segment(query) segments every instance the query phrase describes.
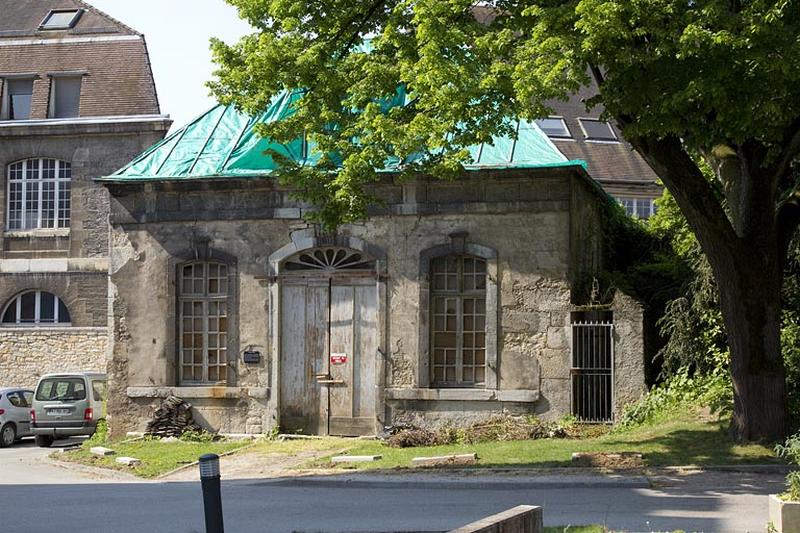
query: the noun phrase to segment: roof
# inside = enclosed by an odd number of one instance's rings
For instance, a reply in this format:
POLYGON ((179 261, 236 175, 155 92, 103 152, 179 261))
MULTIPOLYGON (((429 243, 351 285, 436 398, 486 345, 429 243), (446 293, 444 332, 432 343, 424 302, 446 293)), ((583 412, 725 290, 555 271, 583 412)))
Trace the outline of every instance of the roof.
POLYGON ((147 115, 159 114, 160 110, 146 45, 142 35, 84 2, 77 0, 0 0, 0 87, 8 75, 22 75, 34 79, 30 119, 47 119, 52 77, 60 75, 82 76, 79 117, 147 115), (78 9, 83 10, 72 29, 40 30, 39 26, 51 10, 78 9))
MULTIPOLYGON (((298 139, 285 145, 262 137, 254 130, 258 124, 278 121, 292 113, 292 104, 300 98, 300 92, 285 92, 276 97, 265 112, 256 116, 245 115, 232 106, 217 105, 152 147, 116 173, 100 180, 112 181, 172 180, 259 177, 272 175, 280 166, 271 153, 276 153, 299 165, 312 166, 319 158, 319 153, 304 139, 298 139)), ((467 170, 584 166, 584 162, 568 160, 534 122, 520 121, 516 123, 517 138, 495 137, 492 142, 470 147, 473 162, 465 166, 467 170)), ((400 160, 389 160, 381 172, 397 172, 402 167, 400 160)))
POLYGON ((4 14, 0 19, 0 39, 11 39, 23 37, 35 37, 39 39, 61 39, 71 36, 85 36, 94 34, 115 35, 140 35, 136 31, 83 1, 79 0, 0 0, 0 10, 4 14), (40 30, 40 25, 51 10, 70 10, 73 9, 84 10, 72 28, 61 30, 40 30))
POLYGON ((572 135, 571 139, 564 140, 554 139, 555 144, 566 157, 584 160, 591 176, 602 183, 612 181, 620 183, 629 182, 633 184, 644 182, 656 183, 658 176, 638 153, 624 139, 618 127, 612 123, 612 127, 620 142, 605 142, 587 141, 584 137, 578 118, 599 118, 604 109, 600 104, 590 110, 586 109, 585 101, 597 93, 597 86, 593 81, 589 86, 583 87, 566 101, 551 101, 547 104, 555 111, 554 115, 563 117, 572 135))

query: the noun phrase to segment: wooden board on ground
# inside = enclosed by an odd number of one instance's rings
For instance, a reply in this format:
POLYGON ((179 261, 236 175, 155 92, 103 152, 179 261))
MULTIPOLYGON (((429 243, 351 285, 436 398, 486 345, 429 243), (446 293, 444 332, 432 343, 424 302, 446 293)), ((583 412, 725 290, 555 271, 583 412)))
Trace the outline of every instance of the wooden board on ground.
POLYGON ((419 467, 436 467, 440 466, 473 465, 477 463, 478 457, 476 453, 472 453, 468 454, 459 454, 442 456, 422 457, 417 457, 412 459, 412 466, 419 467))
POLYGON ((643 463, 642 454, 637 452, 577 452, 572 454, 572 464, 578 466, 627 469, 630 468, 639 468, 644 466, 643 463))

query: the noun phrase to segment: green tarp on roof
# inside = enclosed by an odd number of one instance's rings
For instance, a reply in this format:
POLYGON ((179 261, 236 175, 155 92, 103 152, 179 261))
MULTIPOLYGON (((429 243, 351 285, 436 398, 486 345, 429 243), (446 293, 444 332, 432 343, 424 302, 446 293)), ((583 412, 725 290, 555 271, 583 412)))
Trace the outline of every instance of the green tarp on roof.
MULTIPOLYGON (((124 168, 100 180, 115 181, 202 179, 270 176, 279 165, 267 151, 271 150, 299 164, 312 165, 318 160, 314 152, 302 138, 286 145, 261 137, 254 131, 258 123, 272 123, 292 114, 292 104, 301 97, 301 93, 286 91, 275 98, 267 111, 259 116, 248 116, 239 112, 232 106, 216 106, 142 153, 124 168)), ((517 140, 510 137, 496 137, 493 142, 470 147, 473 163, 466 165, 467 170, 585 166, 584 162, 567 160, 535 123, 520 120, 517 124, 517 140)), ((390 172, 398 170, 400 161, 389 161, 383 171, 390 172)))

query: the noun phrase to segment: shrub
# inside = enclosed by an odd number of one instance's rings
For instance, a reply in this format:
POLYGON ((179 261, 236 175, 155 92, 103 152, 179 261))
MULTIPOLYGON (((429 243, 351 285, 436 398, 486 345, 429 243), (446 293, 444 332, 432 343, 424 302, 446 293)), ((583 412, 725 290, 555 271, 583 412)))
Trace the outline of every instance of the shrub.
POLYGON ((203 429, 198 430, 190 429, 186 429, 181 435, 179 439, 184 442, 197 442, 202 443, 211 442, 218 438, 216 434, 209 432, 203 429))
MULTIPOLYGON (((794 464, 800 464, 800 432, 788 437, 784 444, 776 445, 775 450, 778 456, 787 459, 794 464)), ((793 471, 788 474, 786 478, 788 491, 783 495, 792 501, 800 501, 800 471, 793 471)))
POLYGON ((98 421, 95 433, 85 442, 85 446, 89 447, 92 446, 106 443, 108 438, 108 431, 107 424, 105 420, 98 421))
POLYGON ((660 420, 678 410, 693 406, 709 408, 720 417, 728 416, 732 407, 732 391, 730 379, 724 369, 708 375, 694 375, 685 367, 678 371, 664 383, 652 389, 638 401, 625 408, 615 429, 617 431, 660 420))

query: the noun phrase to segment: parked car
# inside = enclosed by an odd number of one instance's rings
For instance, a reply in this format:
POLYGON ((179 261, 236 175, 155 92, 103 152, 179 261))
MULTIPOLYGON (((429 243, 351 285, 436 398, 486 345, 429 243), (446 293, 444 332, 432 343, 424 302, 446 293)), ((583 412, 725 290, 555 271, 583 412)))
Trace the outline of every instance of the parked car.
POLYGON ((30 412, 31 404, 33 397, 33 391, 27 389, 13 388, 0 388, 0 448, 7 447, 23 437, 31 435, 30 412))
POLYGON ((90 436, 95 433, 98 422, 105 418, 105 403, 107 391, 107 381, 105 373, 64 373, 62 374, 49 374, 41 377, 37 385, 31 412, 31 425, 38 447, 49 447, 54 440, 75 436, 90 436))

